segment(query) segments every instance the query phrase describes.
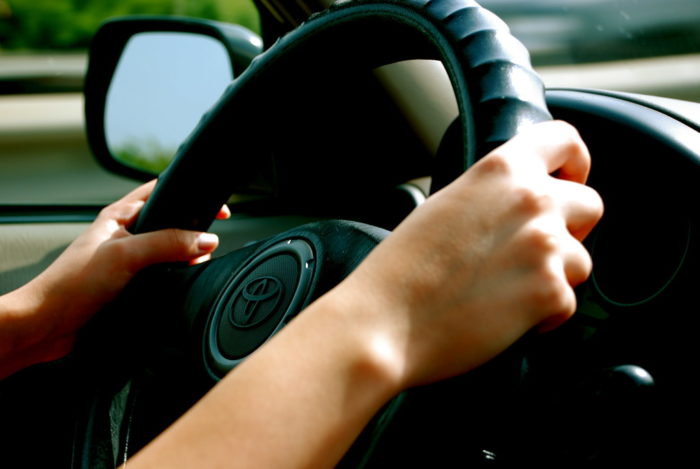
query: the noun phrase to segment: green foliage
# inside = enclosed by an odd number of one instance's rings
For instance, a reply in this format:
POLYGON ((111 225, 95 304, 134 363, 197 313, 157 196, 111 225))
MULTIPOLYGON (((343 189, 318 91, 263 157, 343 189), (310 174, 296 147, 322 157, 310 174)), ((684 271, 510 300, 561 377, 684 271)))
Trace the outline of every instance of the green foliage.
POLYGON ((119 148, 113 150, 116 159, 122 163, 137 169, 155 174, 158 174, 166 168, 173 158, 176 151, 176 149, 163 148, 158 142, 152 141, 141 141, 122 144, 119 148))
POLYGON ((206 18, 243 25, 255 31, 259 30, 257 12, 251 0, 121 0, 117 2, 106 2, 102 0, 0 0, 0 50, 28 50, 83 49, 87 47, 92 36, 102 22, 108 18, 123 15, 146 14, 187 16, 206 18))

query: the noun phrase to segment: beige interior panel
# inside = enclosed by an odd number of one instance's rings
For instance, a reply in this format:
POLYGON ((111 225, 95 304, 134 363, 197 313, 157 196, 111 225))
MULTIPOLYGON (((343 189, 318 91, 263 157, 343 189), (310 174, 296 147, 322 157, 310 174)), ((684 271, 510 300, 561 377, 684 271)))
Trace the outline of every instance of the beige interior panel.
POLYGON ((43 270, 64 250, 67 245, 87 227, 87 223, 54 223, 32 224, 21 223, 23 224, 6 224, 0 225, 0 294, 17 288, 30 280, 43 270))
MULTIPOLYGON (((8 292, 28 282, 46 268, 68 245, 75 238, 88 227, 88 223, 42 223, 38 224, 21 223, 17 224, 0 224, 0 294, 8 292)), ((231 220, 217 221, 211 229, 220 236, 220 246, 215 255, 223 255, 253 241, 260 240, 311 221, 311 218, 294 216, 257 218, 240 215, 234 215, 231 220)))

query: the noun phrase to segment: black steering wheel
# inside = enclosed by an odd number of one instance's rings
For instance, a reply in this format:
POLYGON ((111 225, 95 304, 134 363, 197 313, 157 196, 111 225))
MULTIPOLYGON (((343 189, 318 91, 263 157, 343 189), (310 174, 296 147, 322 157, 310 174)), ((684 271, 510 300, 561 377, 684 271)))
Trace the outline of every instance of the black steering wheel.
POLYGON ((248 136, 237 144, 236 153, 256 155, 267 130, 259 109, 276 105, 273 96, 295 92, 284 83, 292 75, 296 80, 340 77, 343 71, 362 70, 402 60, 424 58, 441 60, 450 79, 459 109, 460 134, 465 137, 461 154, 444 155, 446 170, 452 179, 465 170, 480 156, 514 136, 522 126, 551 119, 546 107, 542 82, 531 68, 529 54, 500 19, 473 1, 462 0, 410 1, 364 1, 343 3, 311 18, 308 22, 282 38, 265 53, 257 57, 247 70, 238 78, 200 124, 180 150, 175 160, 159 179, 159 183, 133 230, 139 232, 169 227, 204 230, 208 228, 220 206, 228 200, 231 178, 246 179, 256 170, 255 161, 228 160, 222 156, 222 146, 227 145, 233 131, 248 136))
MULTIPOLYGON (((257 155, 269 136, 262 109, 268 112, 294 92, 294 83, 312 79, 335 80, 351 71, 364 70, 405 59, 438 59, 443 63, 453 88, 460 114, 438 154, 433 175, 437 187, 455 178, 489 150, 513 137, 522 127, 552 118, 545 105, 543 85, 531 67, 528 54, 500 19, 471 0, 362 0, 342 3, 316 15, 273 45, 237 78, 180 149, 173 163, 163 174, 132 231, 141 232, 170 227, 205 231, 229 196, 232 183, 254 178, 260 162, 253 158, 228 158, 222 153, 236 134, 236 154, 257 155)), ((371 226, 345 221, 326 221, 303 226, 246 247, 202 265, 158 267, 138 277, 115 305, 120 320, 111 320, 107 311, 96 320, 82 344, 87 367, 109 369, 98 382, 99 391, 80 427, 74 467, 95 467, 97 461, 121 462, 175 416, 159 414, 159 407, 182 410, 310 303, 349 274, 388 232, 371 226), (109 323, 109 337, 131 337, 129 351, 94 332, 109 323), (183 389, 183 375, 188 376, 187 392, 172 399, 173 389, 183 389), (115 421, 114 405, 123 410, 115 421)), ((396 416, 397 400, 372 424, 344 464, 364 467, 377 443, 377 434, 387 429, 387 415, 396 416)))

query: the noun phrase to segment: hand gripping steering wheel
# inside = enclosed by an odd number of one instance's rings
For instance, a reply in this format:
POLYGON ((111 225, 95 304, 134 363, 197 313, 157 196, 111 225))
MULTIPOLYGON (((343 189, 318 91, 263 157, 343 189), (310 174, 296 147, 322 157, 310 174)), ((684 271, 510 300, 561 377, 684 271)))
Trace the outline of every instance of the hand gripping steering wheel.
MULTIPOLYGON (((227 201, 232 178, 247 178, 255 163, 223 158, 220 150, 228 144, 232 133, 264 132, 264 123, 257 120, 257 110, 274 104, 265 96, 284 85, 284 76, 301 75, 312 78, 333 70, 339 77, 342 70, 366 69, 406 59, 429 58, 442 60, 449 77, 458 103, 461 134, 465 136, 462 155, 450 155, 451 162, 445 162, 453 178, 465 170, 480 156, 514 136, 522 126, 550 119, 544 99, 543 85, 531 67, 528 51, 511 34, 502 21, 473 1, 459 0, 364 1, 344 3, 318 15, 280 40, 252 63, 248 69, 235 81, 215 107, 203 120, 179 152, 171 166, 161 175, 159 183, 134 228, 137 233, 167 227, 206 230, 223 202, 227 201)), ((247 137, 236 151, 241 154, 256 154, 255 149, 263 140, 247 137)))
MULTIPOLYGON (((265 140, 266 131, 261 110, 275 107, 274 94, 291 92, 283 78, 308 79, 341 77, 348 71, 364 70, 405 59, 438 59, 445 65, 459 108, 457 148, 439 153, 434 174, 445 181, 454 179, 488 151, 513 137, 522 127, 552 118, 546 108, 542 83, 530 66, 529 55, 500 19, 471 0, 362 0, 342 3, 314 16, 255 59, 248 69, 237 78, 180 149, 173 163, 164 173, 132 230, 137 233, 171 227, 205 231, 229 196, 232 183, 254 177, 258 163, 252 158, 226 158, 221 149, 230 148, 233 134, 238 155, 254 154, 265 140)), ((157 275, 142 275, 125 293, 119 304, 129 305, 130 312, 119 306, 119 326, 110 326, 110 337, 140 336, 130 362, 122 349, 100 338, 86 345, 102 361, 115 354, 111 363, 141 362, 148 351, 167 349, 160 337, 168 337, 167 344, 186 344, 185 362, 190 368, 204 370, 201 390, 212 384, 263 343, 307 305, 348 275, 387 233, 380 229, 352 222, 327 221, 296 228, 199 266, 158 268, 157 275)), ((93 411, 84 425, 83 444, 77 447, 76 467, 94 466, 99 450, 93 430, 101 424, 93 411)), ((139 419, 133 388, 120 423, 122 441, 139 431, 134 421, 139 419)), ((112 447, 117 462, 140 445, 132 443, 130 448, 112 447)), ((111 375, 130 375, 132 367, 124 365, 121 373, 110 366, 111 375)), ((113 397, 123 392, 122 384, 106 386, 113 397)), ((169 381, 170 390, 178 385, 169 381)))

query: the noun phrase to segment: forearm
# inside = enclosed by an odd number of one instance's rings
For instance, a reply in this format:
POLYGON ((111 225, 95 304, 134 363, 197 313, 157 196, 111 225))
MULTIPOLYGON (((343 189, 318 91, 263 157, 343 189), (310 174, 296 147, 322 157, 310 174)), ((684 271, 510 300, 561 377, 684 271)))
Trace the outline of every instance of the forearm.
POLYGON ((337 295, 323 299, 311 306, 269 343, 231 373, 190 411, 128 464, 128 468, 151 467, 248 467, 265 468, 333 467, 376 411, 398 391, 398 385, 391 373, 378 341, 365 333, 369 328, 357 323, 359 312, 352 310, 357 306, 337 295))
POLYGON ((72 338, 56 338, 50 341, 45 340, 49 332, 45 327, 50 321, 36 321, 42 315, 40 298, 28 285, 0 297, 0 380, 28 366, 56 358, 66 353, 72 343, 72 338))
MULTIPOLYGON (((212 234, 172 229, 133 235, 128 230, 155 185, 155 180, 138 188, 123 198, 102 210, 93 224, 65 250, 47 270, 19 289, 0 297, 0 379, 33 364, 58 359, 69 353, 73 346, 78 330, 102 307, 116 297, 136 272, 150 265, 165 262, 193 262, 205 259, 217 246, 218 238, 212 234)), ((231 213, 223 206, 216 218, 227 218, 231 213)))

